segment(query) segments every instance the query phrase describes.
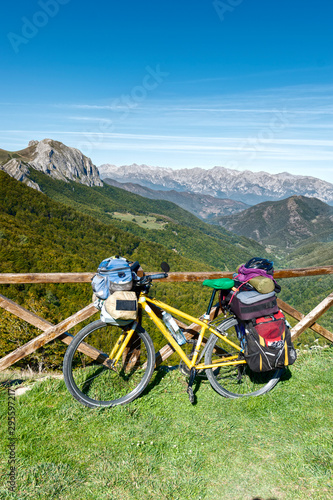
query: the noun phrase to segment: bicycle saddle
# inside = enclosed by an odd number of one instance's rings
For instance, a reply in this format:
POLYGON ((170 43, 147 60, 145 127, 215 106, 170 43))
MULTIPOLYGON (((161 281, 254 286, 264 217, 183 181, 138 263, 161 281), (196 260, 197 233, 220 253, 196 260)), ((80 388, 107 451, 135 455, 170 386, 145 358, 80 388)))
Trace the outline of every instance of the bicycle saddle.
POLYGON ((205 286, 218 290, 230 290, 234 285, 234 280, 227 278, 222 278, 220 279, 204 280, 202 284, 205 286))

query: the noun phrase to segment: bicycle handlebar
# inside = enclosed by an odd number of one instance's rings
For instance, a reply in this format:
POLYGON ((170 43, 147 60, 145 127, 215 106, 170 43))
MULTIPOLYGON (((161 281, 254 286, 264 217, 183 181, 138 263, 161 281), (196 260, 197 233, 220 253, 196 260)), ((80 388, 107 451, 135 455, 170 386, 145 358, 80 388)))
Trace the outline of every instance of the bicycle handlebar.
POLYGON ((131 270, 136 273, 137 271, 140 267, 140 263, 137 261, 136 261, 130 265, 131 270))
POLYGON ((146 278, 148 278, 152 280, 157 279, 161 279, 169 277, 167 273, 157 273, 159 274, 147 275, 146 278))
MULTIPOLYGON (((148 275, 140 279, 141 282, 145 282, 147 277, 149 279, 147 280, 162 279, 168 277, 168 274, 165 272, 161 273, 160 273, 149 275, 148 275)), ((137 261, 133 262, 130 267, 133 272, 137 272, 137 271, 140 267, 140 263, 137 261)))

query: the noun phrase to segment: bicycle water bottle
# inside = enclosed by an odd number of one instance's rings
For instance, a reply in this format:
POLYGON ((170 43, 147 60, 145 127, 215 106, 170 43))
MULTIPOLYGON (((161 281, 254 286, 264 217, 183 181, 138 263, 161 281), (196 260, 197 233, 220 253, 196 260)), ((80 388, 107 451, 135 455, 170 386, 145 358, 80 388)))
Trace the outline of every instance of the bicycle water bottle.
POLYGON ((177 342, 180 346, 186 343, 186 339, 183 333, 170 313, 163 311, 162 313, 162 317, 165 324, 169 331, 173 337, 177 342))

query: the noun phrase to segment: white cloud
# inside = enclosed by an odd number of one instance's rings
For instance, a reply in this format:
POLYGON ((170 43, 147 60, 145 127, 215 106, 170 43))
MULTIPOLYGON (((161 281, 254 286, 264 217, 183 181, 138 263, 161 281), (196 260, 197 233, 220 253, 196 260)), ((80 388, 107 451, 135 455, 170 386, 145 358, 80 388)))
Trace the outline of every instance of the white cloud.
POLYGON ((134 108, 118 105, 113 100, 64 104, 51 104, 47 107, 41 103, 25 109, 25 114, 18 108, 2 107, 1 141, 13 149, 21 149, 30 139, 50 137, 64 142, 70 146, 79 147, 97 163, 118 163, 141 162, 180 168, 184 166, 200 166, 204 168, 235 162, 238 168, 260 168, 267 171, 299 170, 302 166, 304 174, 311 175, 322 172, 333 180, 332 158, 332 130, 333 126, 332 85, 302 85, 255 91, 184 99, 170 98, 159 99, 149 96, 134 108), (21 124, 18 130, 17 123, 21 124))

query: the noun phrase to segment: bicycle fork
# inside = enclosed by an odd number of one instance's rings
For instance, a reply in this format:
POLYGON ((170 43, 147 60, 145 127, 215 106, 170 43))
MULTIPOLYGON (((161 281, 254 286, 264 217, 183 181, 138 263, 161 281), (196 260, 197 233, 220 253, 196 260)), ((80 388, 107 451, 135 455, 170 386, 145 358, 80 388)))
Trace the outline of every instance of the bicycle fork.
POLYGON ((114 346, 109 356, 109 358, 111 361, 111 368, 115 368, 118 362, 125 350, 128 344, 131 339, 138 324, 139 323, 135 322, 130 330, 124 331, 123 331, 118 340, 114 346))

